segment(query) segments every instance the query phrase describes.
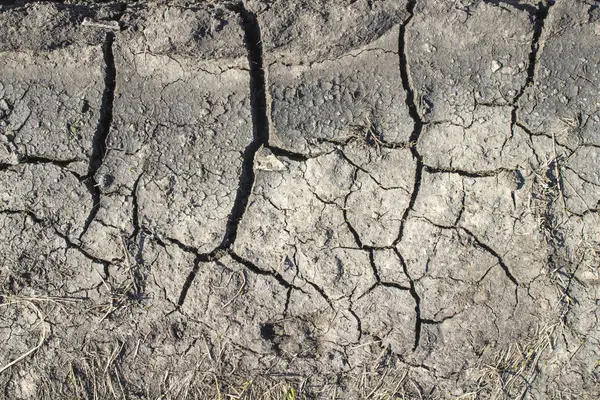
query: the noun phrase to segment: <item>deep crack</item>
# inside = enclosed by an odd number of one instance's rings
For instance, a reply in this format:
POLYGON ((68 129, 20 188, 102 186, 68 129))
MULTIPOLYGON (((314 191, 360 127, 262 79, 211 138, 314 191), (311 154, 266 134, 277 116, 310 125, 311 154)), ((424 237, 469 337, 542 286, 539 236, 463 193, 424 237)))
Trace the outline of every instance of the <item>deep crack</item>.
POLYGON ((92 197, 92 208, 86 220, 80 238, 84 235, 97 214, 100 206, 100 191, 98 183, 95 178, 97 172, 101 165, 106 152, 106 141, 109 134, 113 116, 113 110, 116 82, 116 69, 113 51, 113 45, 115 37, 114 33, 107 33, 105 41, 103 45, 103 56, 105 65, 104 82, 104 90, 99 118, 92 144, 92 153, 89 161, 87 173, 84 181, 92 197))
POLYGON ((248 60, 250 68, 250 78, 251 110, 253 126, 253 140, 246 148, 243 155, 242 169, 235 201, 227 223, 225 235, 220 248, 227 249, 235 242, 240 221, 245 213, 249 198, 251 194, 255 178, 254 165, 255 156, 260 147, 268 144, 269 132, 269 119, 267 113, 267 101, 265 75, 263 68, 263 61, 261 35, 260 27, 255 14, 249 12, 241 3, 232 8, 242 17, 245 36, 245 43, 248 53, 248 60))
POLYGON ((410 293, 415 302, 415 311, 416 315, 415 330, 415 337, 413 350, 416 350, 420 342, 422 323, 420 309, 420 298, 416 290, 414 282, 408 272, 407 266, 402 256, 395 246, 402 240, 405 225, 410 212, 413 208, 417 198, 420 188, 424 166, 421 156, 418 151, 417 146, 423 127, 423 122, 419 113, 415 100, 415 92, 411 85, 407 56, 406 39, 406 30, 408 25, 414 16, 414 11, 417 1, 413 0, 408 2, 407 7, 408 17, 400 28, 399 40, 400 72, 402 85, 406 93, 406 104, 408 108, 410 117, 413 121, 413 130, 411 134, 409 142, 414 144, 410 148, 412 154, 415 161, 415 180, 409 203, 402 217, 399 229, 398 236, 394 242, 394 251, 401 262, 404 273, 410 281, 410 293))
MULTIPOLYGON (((254 162, 255 156, 260 147, 268 145, 269 131, 269 121, 267 113, 267 103, 265 74, 263 68, 263 59, 260 27, 257 20, 256 15, 246 10, 242 3, 238 3, 230 8, 240 15, 245 36, 244 40, 248 54, 248 61, 250 68, 250 93, 251 111, 253 127, 253 140, 244 151, 241 171, 235 200, 227 222, 224 236, 220 245, 209 254, 199 254, 196 249, 185 246, 187 250, 193 252, 197 257, 193 268, 188 275, 179 297, 178 303, 179 307, 184 304, 187 293, 196 276, 201 262, 214 260, 222 252, 230 249, 236 239, 240 221, 245 213, 255 180, 254 162)), ((231 252, 232 258, 243 264, 255 273, 269 274, 231 252)), ((274 276, 284 287, 291 287, 280 275, 270 274, 274 276)))
POLYGON ((420 188, 424 166, 421 156, 418 151, 417 146, 423 127, 423 123, 419 114, 415 101, 415 93, 411 85, 410 80, 406 50, 406 28, 414 16, 414 9, 416 5, 416 0, 412 0, 407 5, 407 9, 409 16, 400 28, 399 46, 400 62, 400 70, 402 85, 406 93, 406 104, 409 110, 409 114, 413 122, 413 130, 411 134, 409 142, 415 144, 409 148, 416 162, 415 167, 415 180, 409 203, 402 217, 397 239, 394 241, 394 245, 398 244, 402 239, 405 224, 409 214, 415 204, 420 188))

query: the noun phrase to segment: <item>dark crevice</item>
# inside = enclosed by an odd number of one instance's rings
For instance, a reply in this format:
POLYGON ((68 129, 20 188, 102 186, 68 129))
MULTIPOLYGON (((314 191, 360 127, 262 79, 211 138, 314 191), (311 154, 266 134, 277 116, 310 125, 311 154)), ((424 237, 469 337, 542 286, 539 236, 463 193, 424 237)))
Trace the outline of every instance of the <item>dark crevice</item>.
POLYGON ((62 168, 68 167, 72 162, 82 161, 78 159, 70 159, 62 160, 56 159, 40 156, 35 156, 25 155, 19 159, 19 163, 13 166, 16 166, 22 164, 51 164, 56 166, 62 168))
MULTIPOLYGON (((344 218, 345 223, 348 229, 352 235, 357 246, 360 249, 364 248, 363 244, 357 231, 354 227, 350 222, 348 218, 348 210, 347 205, 349 197, 354 193, 351 191, 344 197, 344 206, 341 210, 344 218)), ((353 177, 353 182, 356 182, 359 169, 355 169, 353 177)))
POLYGON ((350 314, 354 317, 357 323, 357 330, 359 334, 358 339, 355 343, 359 343, 362 338, 363 333, 362 326, 362 322, 360 318, 358 316, 353 310, 351 306, 348 310, 350 314))
POLYGON ((534 32, 532 40, 531 49, 529 56, 529 64, 527 72, 527 77, 525 86, 517 96, 520 97, 526 88, 534 83, 536 66, 537 66, 538 57, 538 53, 540 46, 539 42, 544 29, 545 21, 554 2, 550 2, 546 5, 540 2, 539 7, 535 13, 534 32))
MULTIPOLYGON (((241 18, 245 36, 244 40, 248 55, 248 60, 250 68, 250 91, 251 111, 253 127, 253 140, 244 151, 241 171, 235 200, 227 222, 224 236, 220 245, 214 250, 207 254, 199 254, 197 250, 177 241, 177 245, 198 256, 191 272, 189 273, 178 300, 179 306, 183 305, 188 290, 196 276, 200 262, 211 261, 231 248, 237 236, 239 224, 246 210, 255 180, 254 164, 255 156, 260 147, 268 145, 269 131, 269 121, 267 113, 267 101, 265 75, 263 67, 262 45, 260 27, 257 20, 256 15, 245 9, 241 2, 231 6, 231 10, 239 14, 241 18)), ((278 274, 265 272, 250 262, 230 252, 231 257, 245 266, 252 271, 258 274, 274 276, 284 287, 288 288, 292 286, 278 274)))
POLYGON ((394 282, 385 281, 381 281, 380 284, 381 286, 385 287, 392 288, 403 291, 411 291, 411 289, 410 287, 406 287, 394 282))
POLYGON ((292 292, 293 288, 291 287, 289 288, 288 289, 286 295, 286 300, 285 302, 283 314, 284 318, 287 316, 292 292))
POLYGON ((303 162, 315 157, 321 156, 321 154, 314 156, 309 156, 301 153, 297 153, 277 147, 269 145, 264 146, 271 151, 275 156, 280 157, 286 158, 293 161, 303 162))
MULTIPOLYGON (((400 29, 399 40, 400 72, 402 85, 406 95, 406 104, 408 108, 409 114, 414 124, 413 129, 408 143, 417 143, 423 127, 423 123, 416 104, 415 97, 415 93, 411 85, 410 80, 407 56, 406 39, 406 29, 414 15, 414 9, 416 5, 416 0, 408 1, 407 8, 409 16, 401 26, 400 29)), ((415 145, 409 147, 415 159, 422 160, 415 145)))
POLYGON ((421 219, 438 228, 448 230, 453 230, 461 232, 461 231, 468 235, 469 238, 474 242, 476 246, 484 250, 497 259, 498 263, 503 270, 506 276, 515 286, 515 294, 519 284, 517 280, 511 272, 507 265, 503 260, 500 254, 488 245, 480 240, 473 232, 464 227, 439 225, 429 219, 425 217, 418 217, 421 219))
POLYGON ((411 195, 409 203, 402 216, 400 224, 399 231, 398 235, 396 239, 393 243, 394 246, 401 242, 403 236, 405 225, 409 215, 412 210, 417 199, 421 184, 424 167, 421 159, 418 159, 416 164, 415 179, 414 186, 411 195))
POLYGON ((449 174, 456 174, 460 176, 472 178, 478 178, 493 177, 497 176, 502 173, 513 173, 516 171, 505 168, 499 168, 494 170, 484 171, 470 171, 462 170, 451 168, 445 168, 433 167, 424 165, 424 170, 429 173, 434 174, 448 173, 449 174))
MULTIPOLYGON (((163 247, 167 247, 167 243, 176 246, 181 250, 187 253, 193 254, 196 256, 194 262, 193 268, 188 274, 184 283, 177 302, 178 306, 182 306, 184 303, 188 292, 198 272, 201 263, 219 260, 225 253, 220 249, 216 249, 208 253, 201 253, 195 248, 185 244, 176 239, 170 238, 166 238, 163 240, 156 236, 151 232, 140 226, 138 234, 140 234, 140 242, 138 246, 142 247, 144 238, 147 236, 151 236, 157 243, 163 247)), ((142 256, 139 252, 140 248, 138 248, 138 255, 136 256, 136 260, 142 256)))
POLYGON ((254 165, 255 154, 261 146, 268 145, 269 131, 269 121, 267 113, 267 100, 265 76, 263 68, 263 61, 261 35, 260 27, 257 20, 256 15, 246 10, 243 4, 239 3, 232 7, 233 11, 237 12, 242 18, 245 37, 245 43, 248 53, 248 60, 250 68, 250 77, 251 109, 253 128, 253 140, 246 148, 243 155, 242 169, 235 201, 227 223, 225 235, 220 246, 221 249, 228 249, 234 242, 237 236, 238 227, 245 211, 251 194, 255 178, 254 165))
POLYGON ((199 256, 196 256, 193 267, 185 281, 179 296, 177 303, 179 307, 183 306, 189 290, 199 270, 201 260, 199 256))
POLYGON ((105 66, 104 81, 104 90, 98 124, 93 139, 92 146, 92 153, 90 157, 87 174, 84 181, 92 197, 92 208, 85 222, 81 236, 83 236, 96 216, 100 206, 100 189, 98 183, 95 178, 97 172, 101 165, 106 152, 106 143, 113 117, 113 109, 116 84, 116 69, 113 51, 113 45, 115 37, 114 33, 107 33, 103 48, 103 54, 105 66))
POLYGON ((535 74, 538 58, 538 54, 540 47, 540 39, 544 29, 545 21, 549 13, 549 9, 553 4, 552 0, 547 4, 539 3, 539 8, 537 8, 535 12, 534 31, 531 44, 531 49, 529 55, 529 63, 527 71, 527 77, 525 83, 514 97, 512 104, 513 107, 511 113, 511 136, 514 135, 514 130, 518 123, 519 100, 524 94, 527 88, 534 84, 535 78, 535 74))
POLYGON ((416 290, 415 284, 408 271, 407 265, 403 257, 399 251, 394 247, 394 251, 398 258, 402 266, 404 274, 408 277, 410 285, 409 291, 415 302, 415 311, 416 315, 415 326, 415 338, 413 347, 413 351, 416 350, 419 345, 421 336, 422 322, 420 307, 421 300, 416 290))
POLYGON ((245 266, 249 270, 254 273, 258 275, 266 276, 270 276, 274 278, 279 284, 287 289, 291 288, 303 291, 300 288, 295 286, 284 279, 282 275, 274 271, 266 271, 262 269, 250 261, 243 258, 238 255, 232 251, 227 252, 231 258, 235 261, 245 266))
POLYGON ((424 166, 422 158, 418 151, 417 146, 423 127, 423 122, 419 113, 415 98, 415 92, 411 85, 407 55, 406 31, 407 27, 414 16, 414 12, 416 4, 416 0, 412 0, 407 3, 407 11, 409 15, 400 28, 399 38, 400 72, 402 84, 404 90, 406 94, 406 103, 410 116, 413 121, 413 129, 408 143, 415 143, 410 148, 412 154, 415 161, 415 180, 409 203, 403 214, 400 225, 398 235, 394 243, 393 249, 397 256, 410 283, 409 291, 415 302, 415 311, 416 315, 415 328, 415 336, 413 350, 416 350, 420 342, 422 323, 420 309, 420 298, 416 290, 414 282, 410 276, 407 266, 402 256, 396 246, 402 239, 405 225, 410 212, 413 208, 419 192, 423 173, 424 166))
POLYGON ((376 279, 376 282, 379 283, 381 282, 380 276, 374 259, 374 249, 370 248, 368 250, 369 254, 369 258, 370 264, 373 274, 376 279))
POLYGON ((49 221, 39 217, 31 211, 27 210, 2 210, 0 213, 10 215, 25 215, 29 217, 34 223, 39 224, 43 226, 52 228, 53 232, 59 237, 65 241, 67 249, 71 248, 75 249, 86 258, 91 261, 104 265, 106 267, 111 264, 108 261, 101 259, 95 257, 86 251, 80 246, 72 242, 70 238, 65 234, 60 231, 49 221))
MULTIPOLYGON (((184 283, 177 302, 178 306, 182 306, 184 303, 188 292, 198 272, 201 263, 216 261, 222 257, 223 253, 221 250, 215 250, 209 253, 199 253, 196 249, 186 245, 174 239, 167 239, 170 243, 174 244, 184 251, 196 255, 193 268, 189 273, 184 283)), ((142 231, 143 234, 146 231, 142 231)))
POLYGON ((0 164, 0 171, 10 170, 15 172, 20 166, 27 165, 52 165, 62 170, 71 174, 80 182, 84 181, 85 177, 82 176, 74 171, 68 169, 68 166, 72 163, 82 161, 78 159, 73 159, 61 160, 44 157, 36 156, 24 156, 19 158, 18 164, 0 164))
POLYGON ((130 239, 137 237, 138 233, 140 232, 139 207, 137 192, 142 176, 141 173, 134 183, 132 191, 132 217, 133 231, 131 235, 130 234, 130 239))
POLYGON ((444 317, 440 319, 422 319, 422 324, 427 325, 438 325, 457 316, 459 314, 457 313, 455 314, 449 315, 444 317))
POLYGON ((416 162, 415 167, 415 180, 409 203, 402 217, 400 226, 398 236, 394 242, 394 245, 398 244, 402 239, 405 224, 409 214, 414 206, 419 192, 424 166, 421 156, 418 151, 417 146, 423 127, 423 123, 420 116, 415 100, 415 93, 411 85, 408 66, 406 39, 406 29, 413 17, 416 4, 416 0, 408 1, 407 8, 409 16, 400 28, 399 43, 400 65, 400 73, 403 88, 406 94, 406 104, 408 108, 410 117, 413 121, 413 130, 410 137, 409 142, 415 144, 409 148, 416 162))

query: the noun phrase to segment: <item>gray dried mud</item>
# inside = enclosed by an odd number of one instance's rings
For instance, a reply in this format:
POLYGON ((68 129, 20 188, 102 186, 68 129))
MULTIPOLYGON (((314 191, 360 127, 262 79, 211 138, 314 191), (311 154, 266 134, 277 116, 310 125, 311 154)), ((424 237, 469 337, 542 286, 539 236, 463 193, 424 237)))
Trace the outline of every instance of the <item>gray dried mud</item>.
POLYGON ((590 1, 393 0, 385 1, 258 0, 196 2, 180 0, 172 2, 0 1, 0 238, 0 398, 5 399, 596 399, 600 394, 600 6, 590 1))

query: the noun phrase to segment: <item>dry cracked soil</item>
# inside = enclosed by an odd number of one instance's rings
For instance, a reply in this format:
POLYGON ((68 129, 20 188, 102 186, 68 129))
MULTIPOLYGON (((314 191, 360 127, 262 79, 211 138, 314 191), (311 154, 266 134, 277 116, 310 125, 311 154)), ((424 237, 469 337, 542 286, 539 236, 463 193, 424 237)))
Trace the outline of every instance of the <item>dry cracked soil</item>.
POLYGON ((599 399, 600 393, 600 3, 590 0, 351 0, 119 1, 0 1, 0 399, 466 399, 599 399))

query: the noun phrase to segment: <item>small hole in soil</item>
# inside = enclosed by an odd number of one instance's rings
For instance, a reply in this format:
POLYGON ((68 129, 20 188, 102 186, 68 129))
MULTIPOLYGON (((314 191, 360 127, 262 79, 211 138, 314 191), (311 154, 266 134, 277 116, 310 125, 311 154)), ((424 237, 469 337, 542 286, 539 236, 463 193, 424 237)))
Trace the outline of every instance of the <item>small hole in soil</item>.
POLYGON ((266 340, 271 341, 273 341, 276 337, 274 324, 269 323, 265 323, 267 324, 261 324, 260 331, 261 337, 266 340))
POLYGON ((115 177, 109 174, 107 174, 103 176, 103 181, 102 183, 104 188, 107 189, 115 182, 115 177))

